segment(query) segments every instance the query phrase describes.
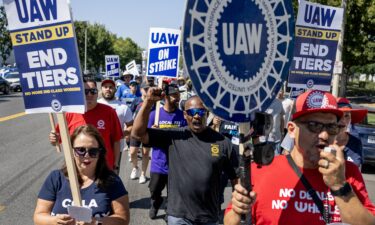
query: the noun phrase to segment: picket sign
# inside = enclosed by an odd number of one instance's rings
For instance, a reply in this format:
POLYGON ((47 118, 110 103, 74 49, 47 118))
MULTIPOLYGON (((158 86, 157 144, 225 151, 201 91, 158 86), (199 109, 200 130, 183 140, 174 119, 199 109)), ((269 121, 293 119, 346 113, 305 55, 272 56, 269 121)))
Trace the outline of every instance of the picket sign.
MULTIPOLYGON (((196 92, 207 108, 216 115, 225 120, 239 123, 241 166, 241 182, 245 188, 250 180, 250 154, 244 158, 243 154, 245 149, 243 136, 249 134, 251 117, 257 112, 264 112, 272 103, 288 74, 292 52, 294 28, 292 0, 281 0, 267 1, 257 0, 251 1, 243 0, 229 1, 231 0, 212 1, 187 0, 183 29, 183 45, 184 63, 196 92)), ((251 212, 245 218, 241 218, 241 223, 251 224, 251 212)))
MULTIPOLYGON (((160 101, 157 101, 155 108, 155 118, 154 125, 157 126, 158 126, 159 122, 160 108, 160 101)), ((159 77, 158 84, 158 88, 162 88, 163 84, 163 77, 159 77)))
MULTIPOLYGON (((72 193, 74 204, 81 207, 81 199, 80 192, 70 139, 70 135, 68 130, 64 112, 84 113, 86 109, 83 84, 77 44, 72 17, 71 18, 70 8, 66 0, 49 1, 50 4, 40 4, 41 1, 35 1, 3 0, 3 4, 5 9, 17 67, 20 73, 20 81, 22 88, 25 110, 26 114, 33 113, 48 113, 51 126, 53 131, 55 130, 55 122, 53 113, 56 113, 57 120, 60 126, 60 132, 65 160, 67 166, 70 186, 72 193)), ((57 151, 61 151, 60 146, 56 146, 57 151)))
POLYGON ((82 206, 81 202, 81 198, 79 185, 78 180, 76 169, 75 161, 73 155, 73 150, 71 145, 70 136, 65 116, 65 113, 56 113, 56 115, 60 130, 61 141, 63 149, 64 156, 67 168, 69 178, 69 182, 72 194, 73 200, 75 206, 82 206))
MULTIPOLYGON (((180 30, 165 28, 159 28, 151 27, 150 31, 148 47, 148 61, 147 65, 146 76, 153 76, 158 78, 158 87, 161 88, 163 87, 163 78, 176 78, 178 74, 178 69, 180 40, 181 32, 180 30)), ((160 101, 156 102, 155 114, 155 118, 154 125, 158 126, 159 121, 160 107, 160 101)))
MULTIPOLYGON (((56 131, 56 125, 54 117, 55 116, 51 113, 47 114, 49 115, 49 118, 52 130, 55 134, 56 131)), ((58 143, 56 143, 56 151, 60 153, 61 151, 60 144, 58 143)))

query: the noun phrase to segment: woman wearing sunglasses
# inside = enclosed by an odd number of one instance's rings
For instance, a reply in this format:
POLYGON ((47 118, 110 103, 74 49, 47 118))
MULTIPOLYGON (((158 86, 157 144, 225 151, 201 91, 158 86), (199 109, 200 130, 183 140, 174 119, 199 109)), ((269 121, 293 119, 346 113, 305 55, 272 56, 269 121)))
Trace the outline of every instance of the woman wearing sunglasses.
MULTIPOLYGON (((84 125, 75 129, 71 137, 71 142, 73 149, 74 159, 77 170, 78 179, 80 186, 82 205, 92 209, 93 220, 90 224, 129 224, 129 203, 128 194, 121 180, 113 171, 108 168, 105 157, 106 152, 104 142, 100 134, 96 128, 91 125, 84 125)), ((34 214, 34 223, 38 225, 71 224, 77 224, 68 214, 67 208, 72 204, 72 197, 68 177, 66 164, 62 169, 51 172, 44 183, 39 193, 36 208, 34 214)))
POLYGON ((351 161, 359 167, 363 164, 362 153, 362 145, 361 140, 351 134, 351 125, 361 122, 365 117, 367 113, 367 109, 353 109, 348 99, 341 97, 336 99, 337 101, 339 110, 343 111, 344 115, 339 122, 341 129, 340 133, 336 136, 336 144, 340 146, 345 146, 344 151, 345 156, 346 160, 351 161))

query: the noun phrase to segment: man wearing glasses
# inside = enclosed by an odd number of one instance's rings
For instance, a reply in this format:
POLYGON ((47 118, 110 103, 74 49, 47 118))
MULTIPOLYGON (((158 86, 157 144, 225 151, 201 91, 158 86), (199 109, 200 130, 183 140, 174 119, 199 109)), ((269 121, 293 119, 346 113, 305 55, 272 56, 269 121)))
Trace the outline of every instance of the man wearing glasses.
MULTIPOLYGON (((87 110, 84 114, 74 113, 65 113, 68 128, 71 135, 75 129, 81 125, 90 124, 94 126, 98 129, 102 136, 104 140, 106 149, 106 158, 109 168, 115 170, 117 173, 118 167, 117 162, 119 161, 120 153, 120 142, 123 136, 123 134, 120 123, 115 110, 111 107, 97 102, 98 95, 98 91, 97 86, 95 81, 91 79, 84 79, 84 88, 87 110)), ((51 131, 49 137, 50 143, 55 146, 60 139, 58 131, 58 125, 56 128, 56 132, 51 131)))
POLYGON ((226 211, 224 224, 240 224, 240 215, 249 213, 251 208, 253 224, 329 224, 335 222, 344 222, 351 225, 358 224, 375 224, 375 208, 369 198, 361 173, 353 163, 345 161, 343 149, 334 144, 335 137, 341 131, 337 121, 344 115, 337 107, 336 99, 329 93, 315 90, 311 90, 297 97, 296 104, 296 111, 292 116, 292 121, 288 122, 288 133, 296 141, 292 152, 287 156, 283 155, 275 158, 271 165, 260 167, 255 164, 251 166, 253 190, 250 194, 238 183, 235 187, 231 202, 226 211))
POLYGON ((168 224, 202 224, 206 225, 217 224, 219 212, 218 206, 219 198, 220 177, 222 170, 226 171, 233 184, 237 182, 235 171, 231 164, 231 157, 235 157, 232 150, 231 141, 227 138, 206 126, 207 112, 201 100, 196 96, 190 98, 186 101, 184 114, 188 127, 167 129, 147 128, 147 124, 152 106, 155 102, 162 99, 164 94, 160 88, 150 88, 142 106, 135 120, 131 136, 145 144, 150 146, 168 150, 169 161, 168 192, 168 224))

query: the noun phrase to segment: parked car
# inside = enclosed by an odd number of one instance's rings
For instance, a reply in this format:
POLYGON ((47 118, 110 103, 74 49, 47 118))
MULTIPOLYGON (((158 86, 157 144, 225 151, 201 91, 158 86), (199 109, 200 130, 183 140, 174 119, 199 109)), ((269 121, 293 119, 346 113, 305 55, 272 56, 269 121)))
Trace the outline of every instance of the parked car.
POLYGON ((10 72, 18 71, 19 70, 15 67, 3 67, 1 68, 0 69, 0 77, 4 77, 4 75, 10 72))
POLYGON ((10 85, 8 81, 1 77, 0 78, 0 92, 2 92, 4 94, 9 94, 10 89, 10 85))
POLYGON ((22 91, 22 89, 20 83, 20 75, 18 71, 12 71, 14 72, 9 72, 5 74, 4 73, 4 77, 10 84, 10 86, 11 90, 16 91, 22 91))
POLYGON ((360 138, 363 148, 363 157, 364 165, 370 165, 375 166, 375 108, 373 108, 365 107, 368 109, 368 113, 365 119, 360 123, 353 126, 353 133, 360 138))

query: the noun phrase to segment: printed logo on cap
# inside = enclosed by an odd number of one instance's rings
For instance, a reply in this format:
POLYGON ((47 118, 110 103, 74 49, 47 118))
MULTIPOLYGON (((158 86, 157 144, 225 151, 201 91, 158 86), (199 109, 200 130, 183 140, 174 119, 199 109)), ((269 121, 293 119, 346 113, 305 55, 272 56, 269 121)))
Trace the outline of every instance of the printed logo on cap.
POLYGON ((307 98, 307 104, 308 108, 323 108, 324 104, 326 104, 327 100, 322 92, 313 92, 309 94, 307 98))
POLYGON ((252 1, 244 0, 216 0, 210 1, 188 0, 185 14, 183 50, 186 68, 198 95, 209 109, 222 118, 230 121, 243 122, 251 120, 251 114, 256 111, 264 111, 273 101, 288 73, 293 44, 292 39, 294 31, 292 4, 290 0, 280 0, 268 1, 256 0, 252 1))
POLYGON ((328 98, 324 92, 316 91, 312 91, 307 97, 307 105, 309 109, 322 108, 336 108, 335 106, 331 104, 328 98))

